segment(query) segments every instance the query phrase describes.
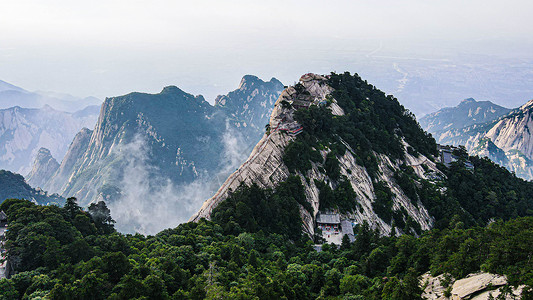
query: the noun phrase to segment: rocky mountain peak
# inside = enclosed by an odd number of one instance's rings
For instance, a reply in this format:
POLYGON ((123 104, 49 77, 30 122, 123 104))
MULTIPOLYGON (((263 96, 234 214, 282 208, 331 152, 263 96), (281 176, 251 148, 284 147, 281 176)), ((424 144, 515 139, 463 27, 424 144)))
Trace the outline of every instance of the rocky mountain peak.
POLYGON ((473 103, 479 102, 477 101, 473 98, 465 98, 467 99, 462 100, 459 105, 463 105, 473 103))
POLYGON ((252 88, 255 84, 260 83, 264 83, 264 81, 254 75, 244 75, 239 84, 238 89, 252 88))
POLYGON ((57 170, 59 168, 59 164, 56 160, 51 154, 50 150, 45 148, 41 147, 38 151, 34 161, 32 170, 30 172, 26 177, 27 182, 31 185, 37 187, 43 187, 46 182, 57 170))
POLYGON ((526 111, 530 110, 533 106, 533 99, 531 100, 530 100, 520 107, 520 110, 525 111, 526 111))
POLYGON ((38 151, 36 159, 43 158, 53 157, 52 156, 50 150, 43 147, 41 147, 38 151))

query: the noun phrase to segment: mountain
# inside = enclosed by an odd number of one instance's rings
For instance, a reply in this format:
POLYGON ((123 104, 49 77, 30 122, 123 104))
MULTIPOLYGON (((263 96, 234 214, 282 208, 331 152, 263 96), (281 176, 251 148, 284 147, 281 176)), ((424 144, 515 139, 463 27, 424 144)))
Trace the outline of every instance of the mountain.
POLYGON ((46 105, 48 105, 58 110, 70 112, 75 112, 88 106, 99 105, 101 104, 101 100, 94 97, 89 97, 81 98, 66 94, 51 92, 47 92, 41 91, 31 92, 21 88, 0 80, 0 109, 4 109, 16 106, 28 108, 40 108, 46 105))
POLYGON ((421 119, 422 126, 435 136, 438 142, 442 144, 459 145, 464 145, 470 154, 487 157, 523 178, 529 180, 533 179, 533 149, 530 130, 533 110, 533 100, 500 116, 496 116, 506 110, 489 104, 480 105, 474 110, 483 112, 483 116, 490 116, 490 118, 480 118, 473 114, 465 118, 466 111, 473 111, 472 107, 468 108, 464 103, 455 108, 448 108, 421 119), (445 128, 434 124, 442 124, 441 120, 450 110, 454 115, 463 116, 460 120, 445 128), (487 109, 499 113, 487 114, 487 109))
POLYGON ((272 93, 273 90, 280 91, 284 88, 282 83, 273 77, 269 82, 264 82, 257 77, 252 75, 245 75, 242 79, 237 89, 227 94, 218 96, 215 100, 215 106, 226 112, 229 117, 228 119, 232 126, 238 130, 250 144, 255 145, 259 140, 265 130, 265 126, 269 121, 271 111, 280 93, 272 93))
MULTIPOLYGON (((390 130, 405 130, 405 136, 396 138, 381 131, 394 124, 374 124, 382 136, 378 137, 373 134, 367 136, 353 126, 361 122, 355 120, 357 113, 346 114, 346 110, 351 111, 353 103, 348 100, 334 98, 335 90, 330 83, 333 79, 313 74, 306 74, 300 78, 299 83, 284 90, 276 103, 269 122, 269 134, 265 134, 243 165, 228 178, 214 196, 205 202, 200 211, 190 219, 196 221, 202 218, 212 218, 215 208, 226 199, 244 183, 262 188, 275 188, 293 176, 303 185, 304 200, 309 204, 299 203, 301 217, 304 222, 305 231, 312 235, 315 231, 315 222, 320 211, 324 213, 335 207, 342 217, 358 223, 366 221, 385 234, 389 234, 393 227, 389 211, 380 217, 378 206, 373 204, 380 190, 390 191, 390 199, 386 200, 388 209, 395 208, 397 223, 412 218, 423 230, 433 227, 433 219, 425 208, 414 199, 410 199, 393 178, 403 165, 412 166, 418 176, 425 178, 431 174, 441 174, 434 162, 421 153, 431 156, 431 140, 421 132, 413 133, 407 127, 417 125, 412 116, 403 114, 397 100, 389 99, 381 92, 376 92, 370 89, 370 93, 359 92, 357 101, 369 110, 373 100, 379 114, 384 118, 392 113, 391 119, 396 118, 401 125, 390 130), (324 208, 323 193, 342 193, 342 190, 349 194, 348 204, 336 203, 324 208), (409 150, 411 141, 420 141, 419 152, 409 150), (375 150, 369 149, 370 139, 375 139, 375 150), (306 145, 302 140, 314 141, 306 145)), ((356 84, 366 88, 365 84, 359 79, 356 84)))
POLYGON ((265 82, 254 76, 247 75, 243 77, 238 88, 226 95, 217 97, 216 105, 212 106, 201 96, 193 96, 174 86, 165 87, 159 94, 134 93, 105 99, 98 121, 93 132, 85 129, 75 137, 57 171, 42 187, 66 196, 76 196, 83 206, 100 199, 106 200, 116 213, 115 217, 124 225, 120 229, 155 232, 153 222, 159 231, 170 223, 188 218, 199 205, 198 201, 216 189, 221 178, 225 178, 241 163, 263 133, 274 102, 284 87, 276 78, 265 82), (165 218, 157 218, 141 224, 140 216, 156 215, 155 209, 160 214, 172 214, 165 218), (157 202, 151 195, 162 198, 157 202))
POLYGON ((530 214, 533 203, 529 200, 533 186, 487 160, 471 157, 460 148, 449 148, 453 159, 445 165, 440 163, 447 155, 443 149, 439 154, 434 139, 420 128, 414 117, 393 97, 378 90, 358 76, 345 73, 326 76, 307 74, 301 77, 298 83, 284 90, 275 105, 266 133, 245 162, 236 170, 190 220, 197 222, 205 218, 221 225, 225 232, 245 231, 284 232, 291 236, 302 230, 316 239, 340 244, 344 234, 353 239, 352 224, 367 224, 384 235, 412 233, 417 234, 433 227, 442 228, 457 217, 470 226, 486 224, 496 216, 506 219, 513 216, 530 214), (513 199, 518 190, 520 195, 513 199), (514 210, 515 205, 523 207, 514 210))
POLYGON ((444 108, 436 112, 426 115, 420 119, 419 123, 425 130, 431 132, 436 138, 437 142, 441 142, 439 139, 441 132, 453 129, 459 129, 476 124, 482 124, 496 119, 510 112, 511 110, 495 104, 489 101, 477 101, 472 98, 469 98, 462 101, 458 106, 454 107, 444 108))
POLYGON ((93 127, 96 121, 98 115, 99 107, 95 106, 91 106, 74 113, 70 113, 56 110, 47 105, 39 109, 29 108, 24 108, 17 106, 0 110, 0 168, 26 174, 31 170, 31 165, 40 148, 43 147, 49 150, 52 156, 59 160, 63 158, 72 139, 79 130, 84 127, 93 127))
POLYGON ((62 205, 65 201, 65 199, 56 194, 49 195, 48 193, 40 189, 34 189, 26 183, 23 176, 4 170, 0 170, 0 203, 7 199, 13 198, 30 200, 35 203, 43 205, 55 204, 62 205))

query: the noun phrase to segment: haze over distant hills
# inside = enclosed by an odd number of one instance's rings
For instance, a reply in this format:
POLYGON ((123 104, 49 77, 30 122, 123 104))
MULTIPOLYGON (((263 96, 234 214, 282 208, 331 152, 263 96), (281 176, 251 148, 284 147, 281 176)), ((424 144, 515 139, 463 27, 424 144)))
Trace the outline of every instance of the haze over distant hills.
POLYGON ((0 109, 0 169, 10 170, 22 174, 26 174, 30 171, 32 162, 40 147, 44 147, 50 150, 52 156, 60 161, 65 154, 73 138, 80 129, 84 127, 93 128, 96 122, 100 108, 99 106, 89 106, 79 111, 73 113, 56 110, 47 105, 41 108, 24 108, 17 106, 5 109, 0 109))
POLYGON ((0 80, 0 109, 9 108, 15 106, 19 106, 25 108, 41 108, 46 105, 50 106, 57 110, 69 112, 74 112, 83 109, 88 106, 96 105, 100 105, 102 101, 100 99, 93 97, 89 97, 81 98, 66 94, 53 92, 42 91, 30 92, 24 89, 0 80))

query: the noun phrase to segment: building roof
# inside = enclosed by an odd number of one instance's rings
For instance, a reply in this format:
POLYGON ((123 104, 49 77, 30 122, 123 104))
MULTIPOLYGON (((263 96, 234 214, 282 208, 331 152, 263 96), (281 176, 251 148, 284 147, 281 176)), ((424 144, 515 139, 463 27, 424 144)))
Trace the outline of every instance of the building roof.
POLYGON ((348 220, 342 220, 341 222, 341 226, 343 234, 354 235, 352 223, 348 220))
POLYGON ((0 221, 7 221, 7 215, 2 211, 0 211, 0 221))
POLYGON ((320 212, 317 216, 316 221, 317 223, 328 224, 339 224, 340 222, 340 215, 338 214, 320 214, 320 212))

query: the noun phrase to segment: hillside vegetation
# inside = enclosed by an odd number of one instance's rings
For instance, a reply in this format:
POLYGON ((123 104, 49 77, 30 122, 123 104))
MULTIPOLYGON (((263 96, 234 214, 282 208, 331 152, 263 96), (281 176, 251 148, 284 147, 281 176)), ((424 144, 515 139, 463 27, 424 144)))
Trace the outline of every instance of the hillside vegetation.
POLYGON ((115 232, 112 228, 112 220, 105 218, 105 207, 95 205, 84 213, 71 200, 65 208, 53 206, 38 206, 24 200, 7 200, 0 206, 7 214, 10 220, 8 251, 18 273, 11 278, 0 280, 0 299, 14 299, 44 297, 55 299, 246 299, 257 297, 261 299, 307 299, 319 297, 323 299, 419 299, 421 293, 416 276, 430 270, 433 274, 448 273, 457 278, 479 270, 508 275, 510 284, 527 284, 533 287, 533 267, 531 261, 533 238, 533 217, 521 218, 505 222, 498 221, 487 227, 466 228, 461 221, 448 228, 428 231, 419 238, 409 235, 398 237, 381 237, 364 224, 357 227, 357 239, 351 244, 345 240, 340 248, 324 245, 321 252, 314 251, 310 240, 305 237, 289 239, 283 233, 247 232, 241 228, 231 233, 225 233, 224 224, 204 221, 183 224, 174 229, 165 230, 154 236, 126 235, 115 232))

